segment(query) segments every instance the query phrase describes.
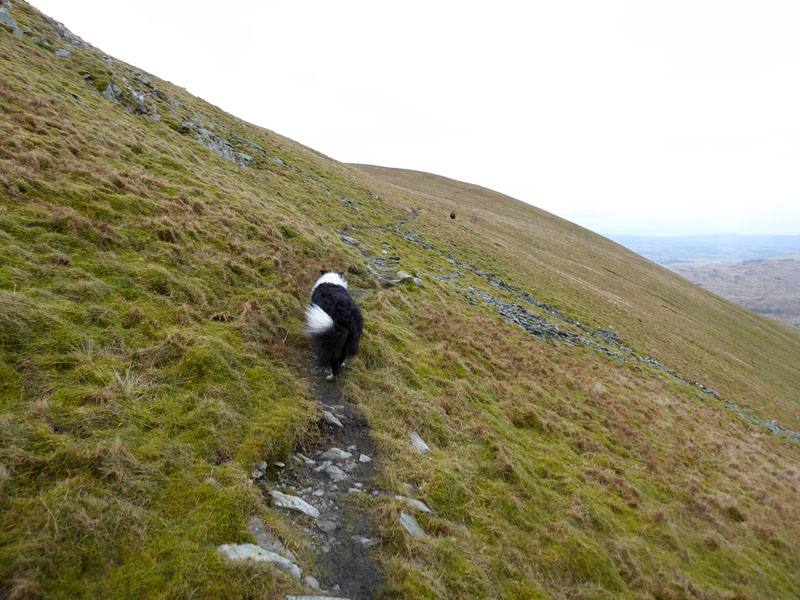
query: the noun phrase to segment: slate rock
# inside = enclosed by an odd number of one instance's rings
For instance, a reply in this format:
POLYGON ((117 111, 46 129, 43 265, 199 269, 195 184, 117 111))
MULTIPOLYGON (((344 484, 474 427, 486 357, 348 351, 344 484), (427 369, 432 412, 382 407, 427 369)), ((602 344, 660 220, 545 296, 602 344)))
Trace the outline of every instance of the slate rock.
POLYGON ((401 512, 399 518, 401 524, 406 531, 413 537, 417 537, 424 536, 424 532, 414 517, 406 513, 401 512))
POLYGON ((313 506, 305 501, 301 498, 287 494, 274 490, 270 490, 270 493, 276 506, 290 510, 295 510, 316 519, 320 517, 319 511, 313 506))
POLYGON ((428 446, 417 433, 409 433, 409 438, 414 449, 423 454, 428 452, 431 450, 428 446))
POLYGON ((267 562, 273 564, 279 568, 287 571, 299 579, 302 574, 302 570, 290 561, 283 557, 275 553, 264 549, 254 544, 247 543, 245 544, 224 544, 218 547, 218 551, 224 554, 231 560, 245 560, 250 559, 256 562, 267 562))
POLYGON ((347 459, 351 458, 352 454, 335 447, 333 447, 321 455, 321 458, 328 460, 335 461, 347 460, 347 459))
POLYGON ((319 530, 325 533, 330 533, 337 529, 338 525, 334 522, 330 520, 324 519, 316 521, 316 525, 319 530))
POLYGON ((431 510, 422 502, 418 500, 404 496, 396 495, 395 498, 404 502, 425 513, 431 513, 431 510))

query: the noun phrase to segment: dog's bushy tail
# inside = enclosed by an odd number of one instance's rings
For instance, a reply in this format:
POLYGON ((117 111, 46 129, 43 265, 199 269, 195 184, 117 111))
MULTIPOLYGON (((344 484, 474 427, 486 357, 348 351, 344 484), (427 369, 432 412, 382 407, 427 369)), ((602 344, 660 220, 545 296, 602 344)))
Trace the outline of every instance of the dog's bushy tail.
POLYGON ((307 306, 305 313, 306 315, 306 331, 309 336, 313 337, 325 333, 334 326, 333 319, 319 306, 315 304, 311 304, 307 306))
POLYGON ((321 366, 328 366, 336 362, 338 357, 342 356, 348 333, 346 329, 336 325, 332 318, 322 308, 315 304, 311 304, 306 309, 306 332, 311 338, 313 349, 321 366))

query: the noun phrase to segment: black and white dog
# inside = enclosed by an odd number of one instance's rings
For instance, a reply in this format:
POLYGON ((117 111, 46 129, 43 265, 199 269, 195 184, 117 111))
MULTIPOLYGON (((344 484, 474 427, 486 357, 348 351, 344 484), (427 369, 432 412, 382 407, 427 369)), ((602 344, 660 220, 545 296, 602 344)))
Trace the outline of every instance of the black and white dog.
POLYGON ((363 318, 360 310, 347 291, 347 283, 343 277, 343 273, 328 272, 323 270, 312 289, 311 303, 306 309, 307 332, 312 341, 312 345, 320 366, 330 368, 331 372, 327 377, 327 381, 334 381, 344 364, 346 358, 358 354, 359 342, 363 327, 363 318))

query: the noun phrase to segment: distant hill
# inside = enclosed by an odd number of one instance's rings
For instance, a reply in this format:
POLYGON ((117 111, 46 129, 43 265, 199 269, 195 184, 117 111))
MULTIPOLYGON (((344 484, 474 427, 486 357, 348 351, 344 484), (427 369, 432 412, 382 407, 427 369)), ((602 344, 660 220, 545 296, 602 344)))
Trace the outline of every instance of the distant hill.
POLYGON ((661 236, 607 235, 610 239, 661 265, 671 265, 676 263, 696 261, 737 261, 761 259, 800 253, 800 235, 755 235, 716 234, 712 235, 661 236))
POLYGON ((671 269, 695 283, 719 295, 754 311, 790 324, 800 328, 800 254, 783 257, 739 262, 707 262, 677 263, 670 265, 671 269))

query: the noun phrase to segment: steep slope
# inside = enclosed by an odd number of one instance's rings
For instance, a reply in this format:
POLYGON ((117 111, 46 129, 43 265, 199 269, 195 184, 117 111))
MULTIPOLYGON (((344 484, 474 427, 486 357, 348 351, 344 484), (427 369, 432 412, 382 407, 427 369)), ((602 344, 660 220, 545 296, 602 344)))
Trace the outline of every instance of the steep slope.
MULTIPOLYGON (((331 421, 313 403, 321 394, 341 394, 342 412, 358 407, 374 448, 373 493, 353 493, 348 503, 376 536, 368 554, 380 572, 379 598, 792 598, 800 587, 800 520, 798 408, 800 335, 737 307, 585 230, 497 193, 431 175, 343 165, 268 131, 244 123, 167 82, 102 54, 23 2, 13 1, 0 39, 0 596, 23 598, 158 597, 273 598, 310 591, 301 581, 271 565, 231 562, 216 549, 222 544, 260 541, 247 524, 256 516, 302 568, 333 588, 311 517, 289 517, 268 492, 284 491, 317 502, 300 484, 305 468, 294 458, 325 443, 331 421), (366 317, 362 351, 332 393, 307 368, 310 356, 301 321, 310 284, 322 267, 346 271, 366 317), (418 454, 408 439, 415 431, 431 450, 418 454), (415 516, 423 535, 409 534, 409 516, 415 516), (413 512, 410 494, 432 512, 413 512)), ((361 523, 341 522, 343 533, 361 534, 361 523)))
POLYGON ((800 328, 800 254, 787 256, 760 260, 717 262, 700 261, 670 265, 671 269, 694 283, 751 310, 800 328))

